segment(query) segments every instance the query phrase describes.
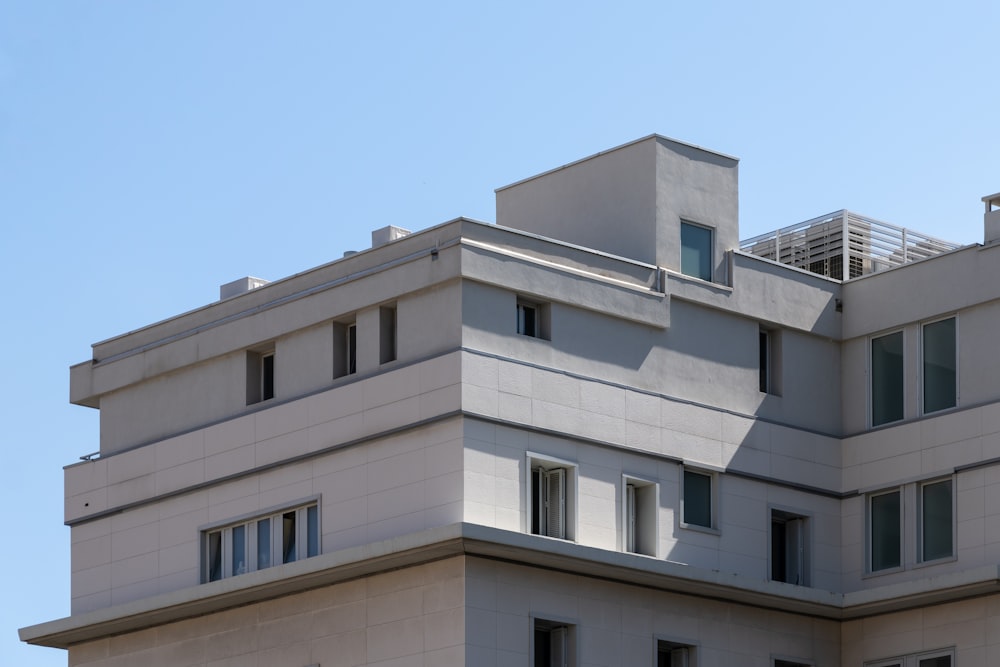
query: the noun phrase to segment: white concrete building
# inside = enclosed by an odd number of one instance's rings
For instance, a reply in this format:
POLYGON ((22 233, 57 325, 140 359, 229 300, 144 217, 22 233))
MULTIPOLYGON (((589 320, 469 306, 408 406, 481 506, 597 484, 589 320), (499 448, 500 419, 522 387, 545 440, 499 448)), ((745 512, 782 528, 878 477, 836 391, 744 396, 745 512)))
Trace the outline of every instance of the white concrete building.
POLYGON ((94 345, 92 358, 71 369, 71 401, 101 412, 100 455, 65 468, 66 523, 72 528, 72 616, 21 629, 23 641, 66 648, 72 666, 333 667, 343 665, 525 666, 968 667, 1000 664, 1000 358, 993 350, 1000 311, 1000 195, 986 198, 986 244, 961 248, 844 211, 739 244, 736 159, 655 135, 497 190, 497 225, 459 219, 411 235, 392 227, 373 234, 374 248, 272 283, 251 278, 224 286, 216 303, 94 345))

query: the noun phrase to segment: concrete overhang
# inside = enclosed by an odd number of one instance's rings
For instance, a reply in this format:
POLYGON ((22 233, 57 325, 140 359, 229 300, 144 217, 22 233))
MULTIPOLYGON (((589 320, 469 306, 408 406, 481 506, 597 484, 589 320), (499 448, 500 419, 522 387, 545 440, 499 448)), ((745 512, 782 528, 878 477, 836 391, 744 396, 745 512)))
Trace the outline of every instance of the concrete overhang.
POLYGON ((670 592, 833 620, 849 620, 1000 592, 1000 574, 996 565, 844 594, 764 580, 758 580, 649 557, 589 547, 570 542, 460 522, 362 546, 345 549, 282 566, 83 613, 19 629, 19 637, 23 642, 59 648, 190 618, 392 570, 457 556, 481 557, 554 570, 670 592))

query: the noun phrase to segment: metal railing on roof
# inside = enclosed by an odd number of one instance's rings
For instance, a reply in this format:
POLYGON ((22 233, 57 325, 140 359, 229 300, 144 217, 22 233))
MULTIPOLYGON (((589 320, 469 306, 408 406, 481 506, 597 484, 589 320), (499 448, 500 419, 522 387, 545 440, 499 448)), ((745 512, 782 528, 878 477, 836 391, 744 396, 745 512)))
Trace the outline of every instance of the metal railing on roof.
POLYGON ((884 270, 957 249, 959 245, 908 229, 846 211, 841 210, 745 240, 740 242, 740 250, 761 257, 840 280, 844 280, 884 270), (845 252, 844 238, 848 239, 845 252))

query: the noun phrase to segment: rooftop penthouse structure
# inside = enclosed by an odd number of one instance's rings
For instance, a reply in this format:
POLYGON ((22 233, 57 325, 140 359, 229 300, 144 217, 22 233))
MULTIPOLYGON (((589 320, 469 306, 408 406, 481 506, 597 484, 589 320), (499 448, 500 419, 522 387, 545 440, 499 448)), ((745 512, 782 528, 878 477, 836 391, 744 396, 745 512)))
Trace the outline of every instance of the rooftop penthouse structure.
POLYGON ((220 301, 99 343, 70 373, 71 402, 100 410, 99 452, 65 468, 65 520, 72 534, 72 614, 19 631, 24 642, 65 649, 73 667, 137 665, 311 667, 333 665, 755 667, 975 667, 997 664, 1000 650, 1000 413, 1000 362, 993 339, 1000 324, 1000 197, 986 198, 986 244, 960 247, 843 211, 740 243, 738 226, 737 159, 655 134, 497 190, 497 224, 458 219, 412 234, 396 227, 376 231, 371 248, 274 282, 248 277, 223 286, 220 301))

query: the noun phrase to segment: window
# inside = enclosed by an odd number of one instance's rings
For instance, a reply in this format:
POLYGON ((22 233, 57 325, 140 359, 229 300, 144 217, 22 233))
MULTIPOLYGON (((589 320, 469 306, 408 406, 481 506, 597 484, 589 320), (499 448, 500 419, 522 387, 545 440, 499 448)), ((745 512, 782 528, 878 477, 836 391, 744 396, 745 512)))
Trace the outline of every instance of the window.
POLYGON ((759 392, 775 395, 781 395, 781 336, 779 331, 760 329, 759 334, 759 392))
POLYGON ((656 556, 658 539, 657 528, 658 486, 653 482, 625 476, 623 480, 624 497, 623 508, 623 547, 625 551, 652 556, 656 556))
POLYGON ((953 663, 954 653, 954 649, 945 649, 922 653, 865 663, 865 667, 952 667, 953 663))
POLYGON ((954 556, 953 542, 954 534, 952 479, 947 479, 933 482, 924 483, 919 486, 920 500, 920 561, 928 561, 954 556))
POLYGON ((903 334, 902 331, 871 339, 871 413, 872 427, 900 420, 903 416, 903 334))
POLYGON ((790 660, 780 659, 774 659, 773 663, 774 667, 811 667, 810 663, 799 662, 790 660))
POLYGON ((929 413, 955 407, 957 403, 956 317, 946 319, 923 325, 922 347, 923 365, 923 413, 929 413))
POLYGON ((397 321, 396 317, 397 313, 395 306, 384 306, 379 308, 380 322, 380 364, 384 364, 396 360, 397 356, 397 321))
POLYGON ((203 531, 203 580, 209 582, 275 566, 319 554, 319 520, 317 503, 283 510, 272 514, 203 531))
POLYGON ((687 645, 664 640, 657 640, 656 652, 657 660, 656 667, 693 667, 692 659, 693 647, 687 645))
POLYGON ((869 571, 874 572, 902 567, 901 530, 901 490, 895 489, 884 493, 873 494, 868 497, 868 515, 869 533, 868 537, 869 553, 869 571))
POLYGON ((711 282, 713 273, 712 258, 713 233, 710 228, 682 221, 681 226, 681 273, 690 276, 711 282))
POLYGON ((572 501, 573 493, 575 467, 564 462, 529 456, 530 484, 528 503, 530 531, 533 534, 569 540, 575 539, 574 528, 575 523, 574 506, 572 501))
POLYGON ((805 586, 809 585, 807 517, 775 509, 771 509, 771 580, 805 586))
POLYGON ((549 331, 549 310, 547 305, 532 302, 518 297, 516 308, 516 330, 518 334, 547 340, 550 338, 549 331))
POLYGON ((334 364, 334 378, 340 378, 357 372, 357 330, 355 322, 349 323, 334 323, 333 328, 334 364))
POLYGON ((247 382, 246 391, 246 401, 248 405, 268 400, 274 397, 274 386, 275 357, 273 349, 265 351, 251 351, 247 352, 246 367, 247 382))
POLYGON ((714 528, 715 524, 714 507, 713 474, 700 472, 685 468, 683 472, 682 493, 682 525, 693 527, 714 528))
POLYGON ((533 626, 533 667, 571 667, 576 664, 575 657, 575 625, 535 618, 533 626))

